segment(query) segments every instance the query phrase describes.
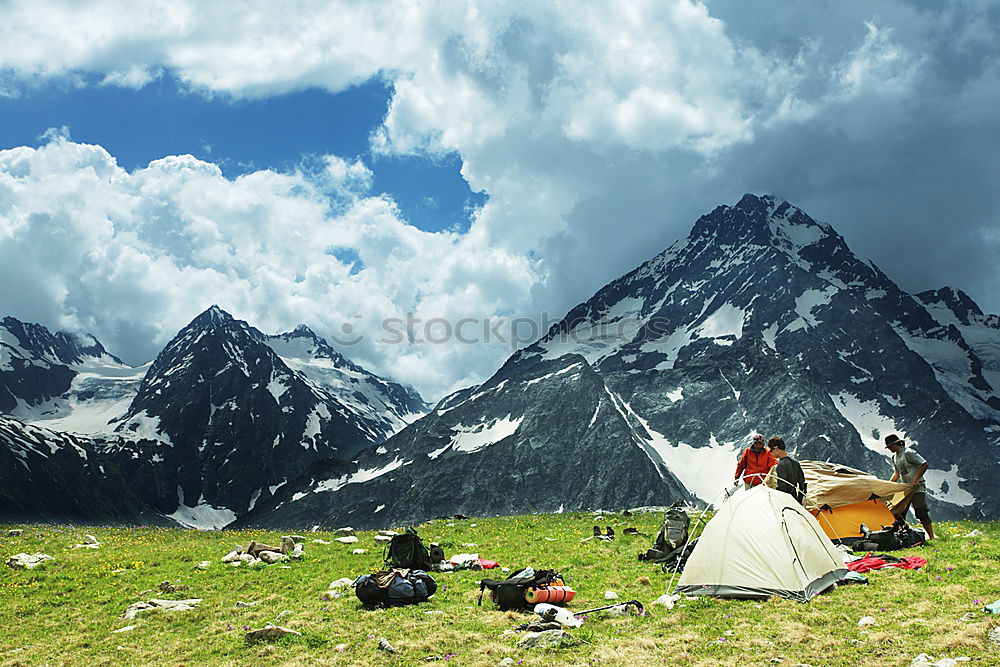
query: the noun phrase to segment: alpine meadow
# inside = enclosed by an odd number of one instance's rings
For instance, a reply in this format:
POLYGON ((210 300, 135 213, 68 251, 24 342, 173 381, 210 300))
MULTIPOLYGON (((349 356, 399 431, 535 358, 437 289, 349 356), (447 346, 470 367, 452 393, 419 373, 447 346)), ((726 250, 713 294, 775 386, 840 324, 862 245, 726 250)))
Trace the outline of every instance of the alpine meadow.
POLYGON ((0 666, 83 665, 730 665, 944 667, 1000 665, 1000 273, 998 1, 791 3, 787 0, 627 0, 573 5, 557 1, 207 3, 40 0, 0 5, 0 622, 0 666))

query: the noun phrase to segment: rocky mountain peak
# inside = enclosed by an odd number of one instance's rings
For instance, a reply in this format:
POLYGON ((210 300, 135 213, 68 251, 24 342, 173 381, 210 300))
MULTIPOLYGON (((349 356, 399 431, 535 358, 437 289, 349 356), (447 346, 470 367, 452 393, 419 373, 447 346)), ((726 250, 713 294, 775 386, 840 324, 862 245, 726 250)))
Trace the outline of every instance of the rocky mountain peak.
POLYGON ((917 294, 916 298, 927 307, 933 309, 939 313, 944 310, 962 324, 969 326, 975 318, 983 318, 984 314, 976 303, 965 293, 961 290, 950 286, 946 286, 939 289, 925 291, 917 294))
POLYGON ((21 348, 18 355, 51 363, 72 364, 79 364, 87 357, 101 358, 106 356, 118 363, 123 364, 119 358, 112 356, 94 336, 84 333, 52 332, 45 326, 29 322, 23 322, 13 317, 8 316, 0 320, 0 325, 8 334, 6 342, 8 346, 21 348))

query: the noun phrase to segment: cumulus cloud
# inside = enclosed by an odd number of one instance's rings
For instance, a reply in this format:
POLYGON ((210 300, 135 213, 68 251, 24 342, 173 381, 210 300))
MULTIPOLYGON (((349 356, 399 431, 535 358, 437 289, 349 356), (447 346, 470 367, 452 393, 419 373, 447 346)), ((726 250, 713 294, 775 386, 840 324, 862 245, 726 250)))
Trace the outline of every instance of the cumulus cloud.
MULTIPOLYGON (((68 329, 91 331, 114 350, 136 362, 146 360, 192 317, 213 302, 265 330, 275 332, 304 321, 324 333, 342 334, 345 322, 365 337, 343 351, 380 371, 412 383, 431 397, 488 372, 507 351, 453 341, 436 345, 404 340, 387 344, 381 321, 410 314, 423 321, 507 311, 524 302, 535 273, 529 260, 482 245, 475 238, 449 233, 426 233, 404 223, 391 199, 367 193, 371 172, 361 163, 326 155, 321 173, 258 171, 228 180, 217 166, 187 155, 165 157, 129 174, 104 149, 55 135, 40 147, 0 151, 0 260, 6 284, 2 301, 3 311, 68 329), (338 248, 352 248, 362 263, 358 271, 331 252, 338 248)), ((341 336, 347 344, 358 336, 341 336)))
MULTIPOLYGON (((428 234, 405 224, 390 197, 370 191, 373 173, 355 157, 330 156, 293 173, 257 172, 229 181, 213 165, 182 156, 165 157, 136 172, 125 174, 103 150, 63 141, 4 153, 6 185, 0 185, 0 251, 13 260, 29 250, 29 226, 38 257, 79 272, 84 284, 38 273, 35 299, 97 330, 99 318, 110 318, 157 341, 191 313, 190 294, 220 294, 212 299, 272 330, 303 320, 332 328, 357 314, 367 321, 416 309, 426 318, 559 313, 687 232, 695 217, 748 191, 776 193, 835 225, 858 253, 872 258, 905 288, 915 291, 950 283, 967 290, 987 309, 1000 312, 997 235, 1000 211, 992 193, 1000 170, 994 155, 1000 136, 993 110, 1000 99, 997 53, 1000 13, 995 5, 954 0, 934 9, 896 1, 843 0, 832 7, 738 0, 562 4, 558 3, 301 3, 294 12, 265 3, 69 3, 41 0, 0 9, 0 95, 52 80, 134 86, 151 77, 173 75, 203 94, 248 99, 317 86, 334 92, 378 76, 394 91, 383 122, 370 136, 374 155, 459 155, 470 188, 490 195, 466 234, 428 234), (141 325, 104 301, 111 289, 147 318, 141 325), (72 256, 58 238, 73 238, 85 256, 72 256)), ((403 345, 387 351, 374 344, 357 350, 379 370, 410 380, 431 394, 487 374, 506 352, 493 348, 403 345)))

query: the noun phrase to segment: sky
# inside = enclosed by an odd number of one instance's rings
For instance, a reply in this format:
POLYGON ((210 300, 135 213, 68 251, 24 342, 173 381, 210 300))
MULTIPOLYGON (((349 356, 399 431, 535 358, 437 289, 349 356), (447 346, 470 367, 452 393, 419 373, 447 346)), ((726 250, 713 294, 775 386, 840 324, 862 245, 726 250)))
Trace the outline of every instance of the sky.
POLYGON ((411 384, 430 400, 488 377, 512 351, 606 284, 687 234, 697 217, 748 192, 776 194, 835 227, 856 254, 871 259, 904 290, 915 292, 950 285, 964 290, 987 312, 1000 313, 1000 159, 1000 2, 788 2, 771 1, 485 2, 147 2, 38 0, 0 5, 0 313, 70 331, 89 331, 130 364, 148 361, 189 320, 213 303, 271 334, 305 323, 374 372, 411 384), (511 320, 524 340, 510 340, 511 320))

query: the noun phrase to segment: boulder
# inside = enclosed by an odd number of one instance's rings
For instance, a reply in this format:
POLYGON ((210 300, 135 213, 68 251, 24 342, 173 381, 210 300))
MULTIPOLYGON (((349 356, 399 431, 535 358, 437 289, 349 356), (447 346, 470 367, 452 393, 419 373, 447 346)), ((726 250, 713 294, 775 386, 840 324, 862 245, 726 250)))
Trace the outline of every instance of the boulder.
POLYGON ((260 560, 269 564, 281 561, 287 560, 288 556, 279 551, 269 550, 264 550, 259 552, 259 556, 260 560))
POLYGON ((256 558, 260 558, 259 554, 264 551, 281 552, 281 548, 268 545, 254 541, 251 541, 246 550, 247 553, 256 558))
POLYGON ((531 632, 526 634, 517 642, 517 649, 550 648, 554 648, 572 643, 572 638, 565 630, 548 630, 541 632, 531 632))
POLYGON ((225 563, 229 563, 240 560, 241 553, 239 548, 238 548, 231 551, 221 558, 221 562, 225 563))
POLYGON ((333 531, 334 536, 351 536, 355 534, 355 530, 351 527, 344 527, 342 528, 338 528, 333 531))
POLYGON ((88 534, 84 536, 83 544, 99 545, 99 543, 96 537, 92 535, 88 534))
POLYGON ((152 599, 147 602, 141 601, 133 604, 128 607, 123 614, 123 618, 130 620, 134 619, 137 614, 149 611, 164 611, 171 612, 191 610, 203 600, 199 599, 168 600, 152 599))
POLYGON ((253 644, 262 641, 276 639, 287 636, 301 636, 300 632, 268 623, 264 628, 249 631, 245 635, 245 641, 249 644, 253 644))
POLYGON ((301 543, 296 543, 293 548, 291 553, 287 555, 292 559, 299 560, 303 557, 304 545, 301 543))
POLYGON ((357 548, 352 551, 352 554, 356 555, 360 555, 366 553, 366 550, 362 548, 357 548))
POLYGON ((389 537, 393 537, 399 534, 398 532, 390 530, 381 530, 377 532, 379 536, 389 537))
POLYGON ((345 588, 354 584, 354 580, 349 578, 344 577, 333 581, 329 586, 330 589, 345 588))
POLYGON ((291 553, 295 546, 294 540, 289 536, 281 536, 281 553, 286 554, 286 555, 291 553))
POLYGON ((604 599, 607 600, 615 600, 619 598, 619 596, 616 592, 612 591, 606 591, 604 594, 604 599))
POLYGON ((5 564, 13 568, 29 569, 33 569, 40 566, 49 561, 55 560, 52 556, 42 553, 29 554, 25 553, 20 553, 10 557, 5 564))
POLYGON ((348 536, 335 538, 335 542, 336 541, 342 544, 352 544, 357 542, 358 538, 353 535, 348 536))
POLYGON ((205 570, 209 569, 211 565, 211 561, 202 561, 194 566, 194 569, 205 570))
POLYGON ((323 545, 327 545, 331 544, 331 543, 325 540, 316 538, 312 540, 313 543, 323 545))
POLYGON ((7 536, 10 537, 18 537, 23 535, 23 529, 11 529, 7 531, 7 536))
POLYGON ((376 535, 373 539, 377 542, 387 543, 391 541, 392 537, 390 536, 380 535, 376 535))
POLYGON ((390 644, 385 637, 380 638, 377 646, 378 650, 380 650, 389 653, 395 653, 396 649, 390 644))

